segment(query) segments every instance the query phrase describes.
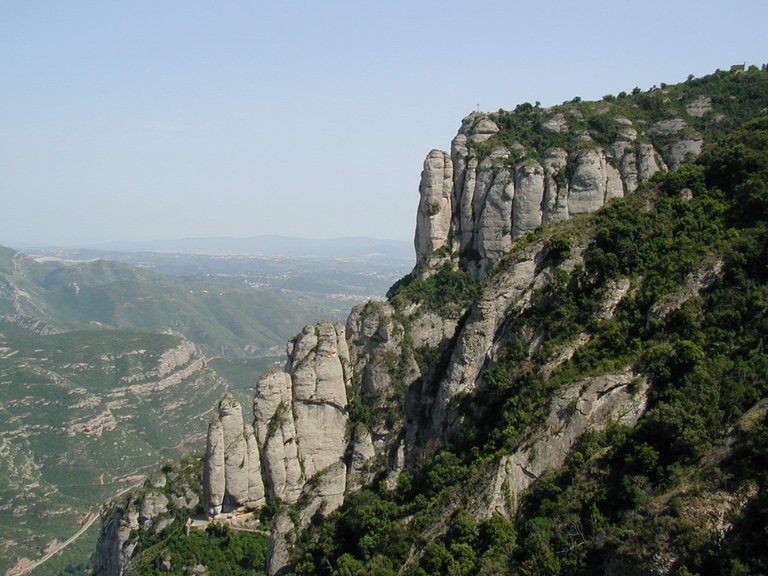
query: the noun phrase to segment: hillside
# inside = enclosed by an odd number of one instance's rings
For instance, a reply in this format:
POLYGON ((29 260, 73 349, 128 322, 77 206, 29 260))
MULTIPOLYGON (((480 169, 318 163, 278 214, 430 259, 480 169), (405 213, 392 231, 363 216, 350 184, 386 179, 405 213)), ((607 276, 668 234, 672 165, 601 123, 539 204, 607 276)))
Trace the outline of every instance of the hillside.
POLYGON ((240 356, 255 352, 263 353, 273 347, 281 347, 286 338, 300 326, 303 319, 302 309, 273 291, 244 286, 220 286, 198 282, 192 284, 130 265, 102 260, 65 265, 51 262, 40 263, 18 252, 0 246, 0 315, 7 321, 25 325, 39 321, 46 325, 48 330, 69 330, 90 327, 116 328, 159 332, 171 330, 199 344, 206 353, 240 356))
MULTIPOLYGON (((768 389, 765 385, 768 271, 768 73, 753 68, 744 74, 726 73, 591 103, 576 100, 548 110, 527 104, 513 111, 468 116, 449 153, 430 151, 422 175, 416 238, 418 267, 390 290, 388 301, 355 306, 345 326, 320 322, 290 340, 285 369, 268 371, 256 384, 252 425, 234 399, 224 396, 209 426, 200 511, 224 522, 218 511, 253 510, 252 529, 272 528, 264 570, 272 574, 764 574, 768 569, 766 478, 768 389)), ((226 551, 227 526, 184 535, 185 514, 171 504, 156 510, 139 531, 130 518, 159 492, 149 483, 105 511, 96 574, 154 574, 194 570, 245 573, 243 566, 212 558, 213 548, 226 551)), ((254 534, 254 557, 262 558, 264 535, 254 534)))
MULTIPOLYGON (((296 259, 262 259, 170 254, 139 254, 138 266, 85 256, 86 261, 62 263, 0 247, 0 397, 5 415, 0 431, 0 572, 4 572, 22 558, 38 559, 75 533, 100 502, 133 484, 163 461, 204 447, 204 427, 212 404, 227 390, 245 398, 254 383, 254 376, 276 362, 287 338, 311 317, 347 305, 350 294, 377 294, 387 289, 377 273, 391 273, 386 266, 338 262, 337 271, 329 264, 326 282, 317 281, 307 289, 301 285, 317 263, 296 259), (152 265, 170 272, 166 276, 148 269, 152 265)), ((70 555, 72 564, 86 564, 96 534, 93 528, 78 541, 70 555)))
POLYGON ((0 323, 0 403, 3 415, 0 425, 0 569, 7 570, 21 558, 38 558, 55 540, 64 541, 78 529, 103 500, 134 484, 163 461, 200 448, 204 434, 194 431, 205 424, 212 399, 226 391, 227 384, 207 367, 205 360, 193 344, 176 336, 111 330, 89 330, 41 335, 12 324, 0 323))

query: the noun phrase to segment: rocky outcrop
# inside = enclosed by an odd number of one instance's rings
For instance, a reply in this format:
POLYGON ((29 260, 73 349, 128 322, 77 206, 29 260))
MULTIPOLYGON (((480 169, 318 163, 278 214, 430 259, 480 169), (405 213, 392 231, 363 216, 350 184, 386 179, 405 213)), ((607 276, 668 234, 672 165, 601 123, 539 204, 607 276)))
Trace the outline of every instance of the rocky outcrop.
MULTIPOLYGON (((267 495, 298 507, 298 516, 279 516, 275 521, 272 537, 270 563, 275 573, 285 566, 290 537, 298 530, 304 528, 315 514, 328 514, 342 504, 347 487, 347 465, 344 458, 348 442, 347 390, 351 379, 350 357, 343 326, 322 322, 306 328, 288 344, 285 370, 271 370, 258 380, 253 401, 253 422, 244 424, 241 407, 230 393, 219 402, 217 413, 209 427, 203 479, 208 516, 216 516, 226 509, 254 509, 263 505, 267 495)), ((358 478, 367 478, 363 461, 371 454, 363 447, 357 465, 358 478)))
POLYGON ((415 314, 397 319, 393 305, 382 301, 354 307, 347 321, 351 366, 370 416, 367 422, 358 424, 354 435, 353 454, 353 473, 372 477, 375 471, 387 471, 387 482, 394 482, 402 468, 403 436, 406 432, 405 422, 413 416, 412 412, 419 409, 418 405, 410 406, 403 392, 417 387, 422 374, 414 356, 414 348, 427 346, 439 347, 455 328, 455 320, 443 319, 435 314, 415 314), (406 345, 406 339, 414 346, 406 345), (408 328, 402 323, 408 321, 408 328))
POLYGON ((288 345, 286 371, 275 371, 264 376, 258 383, 254 403, 256 437, 261 448, 265 483, 270 494, 297 506, 297 515, 291 516, 286 512, 279 514, 274 523, 271 537, 268 567, 271 574, 281 573, 289 563, 289 550, 296 533, 307 526, 315 514, 329 514, 343 503, 347 485, 347 468, 344 458, 347 445, 347 389, 351 377, 349 353, 343 326, 322 322, 314 326, 309 326, 288 345))
MULTIPOLYGON (((307 481, 326 469, 341 462, 346 449, 348 368, 349 356, 343 327, 324 322, 308 327, 288 345, 288 359, 285 371, 275 370, 264 375, 258 381, 253 402, 254 423, 244 425, 240 404, 229 393, 220 401, 217 414, 209 426, 204 475, 204 485, 209 516, 219 514, 225 507, 254 509, 264 504, 266 494, 290 504, 297 502, 307 481)), ((343 495, 344 482, 335 490, 343 495)))
MULTIPOLYGON (((632 191, 660 170, 679 167, 682 162, 696 157, 702 149, 703 139, 682 117, 659 121, 646 130, 618 114, 610 119, 616 126, 610 146, 598 144, 589 134, 570 127, 563 112, 543 112, 546 118, 537 129, 544 135, 573 133, 568 148, 556 145, 534 150, 520 143, 492 146, 500 129, 493 116, 477 112, 466 117, 452 143, 450 155, 438 150, 431 151, 425 162, 420 185, 420 199, 415 238, 417 262, 422 263, 436 250, 445 247, 460 255, 462 268, 472 271, 477 277, 484 277, 515 239, 545 223, 556 221, 598 209, 611 199, 632 191)), ((691 102, 691 117, 706 109, 706 101, 691 102)), ((608 108, 601 113, 611 115, 608 108)))
POLYGON ((301 468, 298 456, 295 425, 291 411, 292 401, 292 392, 290 375, 279 371, 275 371, 264 376, 259 380, 253 404, 255 434, 262 457, 262 468, 269 495, 286 502, 294 502, 298 499, 303 481, 301 468))
POLYGON ((119 499, 110 503, 102 512, 102 526, 95 556, 93 575, 98 576, 122 576, 128 570, 135 555, 142 551, 143 540, 155 538, 173 524, 181 509, 190 513, 200 504, 199 467, 201 463, 199 457, 185 459, 165 466, 146 480, 142 486, 131 491, 119 499))
POLYGON ((700 154, 703 147, 703 138, 697 133, 681 118, 673 118, 656 122, 648 131, 649 135, 656 140, 658 148, 664 157, 670 169, 675 170, 684 162, 693 160, 700 154))
POLYGON ((323 322, 307 328, 289 344, 286 371, 274 371, 263 376, 258 382, 254 399, 254 427, 262 458, 265 482, 269 494, 289 503, 297 501, 306 482, 320 472, 342 460, 346 447, 347 406, 346 393, 348 382, 349 354, 342 326, 323 322))
POLYGON ((481 297, 471 311, 457 339, 445 376, 440 382, 432 413, 432 427, 430 434, 442 439, 454 425, 457 415, 451 412, 450 405, 452 399, 462 392, 467 392, 475 389, 497 333, 508 312, 514 307, 526 305, 534 288, 537 275, 535 257, 543 248, 542 243, 533 245, 518 257, 504 273, 494 277, 481 297))
POLYGON ((290 551, 296 540, 296 535, 309 525, 315 515, 325 516, 342 505, 344 500, 347 468, 343 462, 337 461, 315 476, 312 482, 305 485, 302 494, 302 503, 298 506, 295 514, 291 514, 287 511, 283 511, 277 515, 273 524, 268 553, 268 562, 267 566, 269 574, 284 574, 290 565, 290 551))
MULTIPOLYGON (((573 376, 568 360, 585 361, 578 353, 599 340, 601 323, 611 322, 642 280, 635 278, 597 279, 584 263, 588 235, 574 232, 562 254, 549 254, 551 233, 545 230, 514 246, 515 240, 541 226, 590 213, 633 190, 660 170, 672 169, 700 153, 702 140, 689 121, 711 113, 711 101, 700 99, 690 103, 686 118, 669 115, 662 120, 634 121, 613 113, 608 103, 598 103, 582 115, 578 108, 547 113, 526 127, 537 135, 525 141, 526 125, 517 137, 501 115, 473 114, 464 119, 449 153, 433 149, 426 158, 421 176, 415 244, 419 263, 408 281, 435 280, 445 265, 467 271, 481 281, 456 315, 436 305, 417 290, 441 290, 443 286, 418 284, 412 293, 392 291, 392 300, 355 306, 344 326, 323 322, 307 327, 288 344, 285 368, 268 372, 258 380, 253 401, 253 423, 243 422, 241 409, 231 396, 224 396, 209 429, 205 467, 206 507, 212 516, 226 507, 258 507, 267 495, 287 504, 274 518, 268 560, 270 574, 288 571, 293 546, 312 521, 340 507, 348 493, 376 483, 393 490, 404 470, 414 471, 442 446, 486 432, 483 420, 506 408, 510 387, 528 384, 520 375, 552 388, 531 425, 511 432, 482 465, 465 493, 453 495, 446 518, 460 502, 479 518, 516 517, 520 496, 546 472, 563 465, 586 432, 603 430, 610 422, 633 427, 646 409, 650 383, 634 366, 618 364, 573 376), (557 322, 541 322, 542 315, 556 313, 564 290, 590 285, 588 300, 573 331, 556 338, 557 322), (502 373, 501 384, 494 382, 494 369, 502 373), (597 135, 592 125, 609 126, 597 135)), ((648 312, 648 323, 663 318, 691 297, 713 285, 723 267, 718 260, 691 275, 679 291, 661 298, 648 312)), ((156 493, 110 529, 118 535, 135 524, 157 529, 154 519, 174 504, 156 493)), ((581 226, 575 222, 562 225, 567 235, 581 226)))
POLYGON ((135 509, 125 509, 117 508, 110 512, 103 522, 96 552, 96 560, 93 574, 100 576, 122 576, 137 546, 137 541, 130 537, 139 529, 140 525, 138 520, 139 514, 135 509))
POLYGON ((512 518, 516 512, 520 494, 533 484, 542 473, 562 465, 580 437, 588 430, 600 431, 610 422, 633 426, 645 411, 649 389, 649 381, 628 370, 623 372, 605 375, 573 383, 551 400, 548 417, 540 428, 534 430, 517 450, 501 458, 493 482, 487 487, 486 498, 487 503, 480 516, 489 517, 496 512, 512 518))
POLYGON ((211 517, 221 513, 224 507, 233 508, 243 507, 253 509, 265 503, 264 488, 260 472, 259 454, 252 427, 243 425, 242 409, 239 402, 230 394, 226 394, 219 403, 217 413, 209 424, 203 481, 207 512, 211 517))
POLYGON ((420 201, 417 213, 417 227, 423 232, 415 239, 418 243, 417 251, 427 254, 439 249, 445 244, 449 232, 452 213, 451 198, 452 187, 453 167, 450 157, 444 152, 434 149, 426 158, 421 178, 420 191, 420 201))

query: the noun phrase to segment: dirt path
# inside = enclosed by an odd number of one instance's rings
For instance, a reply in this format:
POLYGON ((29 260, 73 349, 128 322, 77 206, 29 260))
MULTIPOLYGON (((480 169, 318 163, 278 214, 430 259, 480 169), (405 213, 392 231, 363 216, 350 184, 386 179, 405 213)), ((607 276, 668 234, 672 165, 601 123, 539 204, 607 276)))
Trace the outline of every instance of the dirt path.
MULTIPOLYGON (((27 574, 49 560, 74 542, 87 531, 100 516, 98 513, 89 513, 86 517, 86 521, 80 529, 71 537, 62 543, 52 545, 45 555, 39 559, 34 561, 26 559, 22 559, 16 566, 5 572, 4 576, 22 576, 27 574)), ((120 491, 111 497, 110 500, 119 497, 136 486, 132 485, 120 491)))
POLYGON ((85 524, 72 536, 64 542, 53 546, 45 555, 38 560, 13 568, 5 573, 5 576, 22 576, 30 572, 57 554, 78 539, 100 516, 94 513, 89 513, 85 524))

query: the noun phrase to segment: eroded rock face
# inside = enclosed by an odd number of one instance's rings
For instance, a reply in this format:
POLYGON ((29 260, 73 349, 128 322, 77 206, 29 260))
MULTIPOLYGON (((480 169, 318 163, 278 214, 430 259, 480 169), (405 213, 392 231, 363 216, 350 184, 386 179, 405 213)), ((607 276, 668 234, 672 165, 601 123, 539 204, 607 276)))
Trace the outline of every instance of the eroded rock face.
MULTIPOLYGON (((621 116, 615 118, 617 128, 614 142, 608 146, 597 145, 586 132, 575 136, 583 143, 573 149, 553 148, 535 153, 519 144, 491 147, 492 138, 500 129, 488 114, 474 113, 466 117, 452 143, 450 155, 437 150, 431 151, 426 159, 420 187, 420 203, 415 240, 417 262, 422 263, 437 249, 446 246, 461 256, 461 267, 483 278, 514 240, 542 224, 597 210, 612 198, 621 197, 660 170, 678 168, 682 162, 695 158, 702 150, 703 138, 682 118, 661 120, 645 131, 621 116), (479 156, 477 144, 483 144, 487 149, 479 156)), ((540 129, 543 133, 560 134, 571 130, 563 114, 556 114, 541 124, 540 129)), ((691 104, 692 115, 706 113, 708 103, 702 99, 691 104)))
POLYGON ((206 454, 204 468, 203 485, 208 515, 213 516, 221 513, 226 484, 225 477, 225 448, 222 427, 219 418, 214 418, 209 424, 208 430, 206 454))
MULTIPOLYGON (((490 355, 500 328, 508 314, 515 309, 521 310, 527 307, 534 289, 546 281, 549 271, 537 269, 536 263, 544 243, 540 241, 532 244, 507 266, 504 272, 494 276, 472 308, 458 335, 446 373, 438 388, 431 416, 433 421, 430 434, 442 439, 456 424, 457 415, 450 409, 451 401, 457 394, 474 390, 477 386, 482 370, 490 355)), ((577 250, 570 261, 563 265, 566 269, 571 268, 581 261, 577 250)))
MULTIPOLYGON (((204 488, 208 515, 214 516, 226 508, 254 509, 263 505, 267 495, 298 506, 299 525, 294 527, 292 518, 282 517, 276 518, 272 538, 270 564, 276 572, 285 567, 286 556, 294 530, 306 527, 314 514, 328 514, 342 504, 347 487, 347 466, 344 459, 347 448, 347 391, 351 377, 351 364, 345 329, 342 325, 322 322, 306 328, 288 344, 286 370, 271 370, 258 380, 253 401, 253 424, 244 423, 240 405, 230 393, 223 397, 209 426, 207 450, 204 465, 204 488)), ((363 434, 359 436, 359 450, 355 462, 359 483, 368 479, 366 460, 373 457, 371 440, 363 434)))
POLYGON ((96 552, 96 560, 93 574, 100 576, 121 576, 131 558, 136 547, 136 542, 131 540, 131 534, 139 529, 139 513, 134 510, 115 510, 103 525, 96 552))
POLYGON ((261 451, 263 480, 267 493, 287 503, 299 505, 297 527, 286 513, 275 518, 270 544, 269 569, 271 574, 280 573, 288 564, 290 547, 296 530, 306 527, 315 513, 328 514, 342 504, 347 485, 347 467, 343 460, 347 446, 347 388, 351 377, 350 358, 343 326, 323 322, 307 327, 288 345, 286 370, 267 373, 258 382, 253 404, 255 438, 261 451))
POLYGON ((300 494, 300 487, 303 481, 301 468, 298 458, 296 432, 292 412, 292 386, 289 373, 275 371, 264 376, 258 381, 254 403, 254 427, 256 431, 256 437, 261 453, 265 487, 268 494, 287 502, 295 502, 300 494))
POLYGON ((703 138, 697 133, 681 118, 674 118, 656 122, 648 131, 650 135, 660 141, 659 147, 671 170, 676 170, 683 162, 695 159, 700 153, 703 147, 703 138))
POLYGON ((561 466, 580 437, 588 430, 600 431, 610 422, 617 422, 632 427, 645 411, 650 382, 631 371, 627 371, 587 379, 570 385, 551 401, 547 419, 518 450, 501 458, 496 475, 488 493, 488 502, 484 515, 490 517, 495 511, 513 518, 518 506, 518 497, 544 472, 561 466))
POLYGON ((247 452, 243 422, 242 409, 239 402, 228 394, 219 402, 219 418, 221 423, 224 445, 225 475, 225 501, 234 507, 244 505, 247 499, 248 483, 248 476, 247 452))
POLYGON ((221 513, 224 507, 235 508, 242 507, 255 508, 265 503, 263 485, 261 481, 259 453, 252 426, 244 425, 241 404, 230 394, 226 394, 219 403, 216 414, 209 425, 204 470, 203 483, 207 512, 211 517, 221 513))
POLYGON ((453 165, 449 156, 444 152, 434 149, 426 158, 421 176, 420 191, 420 201, 417 214, 417 229, 422 232, 416 236, 417 250, 423 253, 430 253, 442 247, 448 238, 452 213, 451 197, 453 172, 453 165))
POLYGON ((289 345, 286 372, 275 371, 259 379, 254 400, 254 426, 262 454, 267 492, 291 504, 297 500, 306 481, 343 458, 346 447, 347 406, 346 393, 349 356, 343 326, 323 322, 313 326, 309 326, 289 345))
POLYGON ((158 535, 175 522, 178 510, 192 511, 200 504, 199 467, 199 460, 189 459, 165 467, 146 480, 143 486, 135 488, 117 502, 112 502, 102 513, 102 527, 97 546, 94 562, 94 576, 121 576, 129 570, 135 555, 142 551, 137 546, 140 534, 158 535))

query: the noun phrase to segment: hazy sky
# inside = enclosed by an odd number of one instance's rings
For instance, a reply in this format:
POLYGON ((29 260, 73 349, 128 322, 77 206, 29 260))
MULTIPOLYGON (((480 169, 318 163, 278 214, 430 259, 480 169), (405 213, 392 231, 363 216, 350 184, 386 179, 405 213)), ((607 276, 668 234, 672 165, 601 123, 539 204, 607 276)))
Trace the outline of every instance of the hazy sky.
POLYGON ((409 240, 413 237, 421 164, 431 148, 447 149, 464 116, 478 107, 491 111, 537 100, 546 106, 574 98, 599 99, 605 94, 678 82, 738 63, 768 63, 768 3, 764 0, 518 1, 357 1, 0 0, 0 244, 96 244, 107 241, 278 234, 315 238, 358 236, 409 240))

